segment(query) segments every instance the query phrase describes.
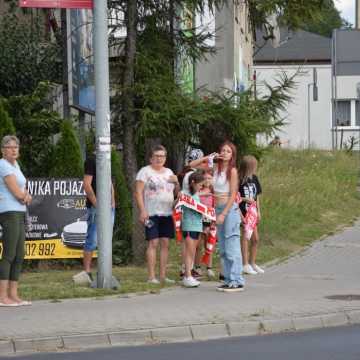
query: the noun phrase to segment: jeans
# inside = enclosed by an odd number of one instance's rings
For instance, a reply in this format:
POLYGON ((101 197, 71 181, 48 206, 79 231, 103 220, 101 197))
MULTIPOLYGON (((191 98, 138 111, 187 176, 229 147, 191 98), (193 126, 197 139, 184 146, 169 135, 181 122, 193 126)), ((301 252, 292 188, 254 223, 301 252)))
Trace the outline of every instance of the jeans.
MULTIPOLYGON (((217 225, 217 232, 221 261, 223 265, 223 269, 224 281, 226 285, 244 285, 245 283, 242 273, 243 268, 242 265, 242 257, 240 243, 240 223, 241 221, 238 204, 234 204, 230 209, 222 225, 217 225)), ((225 205, 216 206, 216 214, 219 215, 225 207, 225 205)))
MULTIPOLYGON (((97 246, 97 237, 96 216, 96 208, 92 207, 88 208, 87 209, 87 226, 88 224, 86 238, 84 246, 84 251, 89 252, 96 250, 97 246)), ((115 215, 115 210, 116 209, 112 208, 112 225, 114 225, 115 215)))

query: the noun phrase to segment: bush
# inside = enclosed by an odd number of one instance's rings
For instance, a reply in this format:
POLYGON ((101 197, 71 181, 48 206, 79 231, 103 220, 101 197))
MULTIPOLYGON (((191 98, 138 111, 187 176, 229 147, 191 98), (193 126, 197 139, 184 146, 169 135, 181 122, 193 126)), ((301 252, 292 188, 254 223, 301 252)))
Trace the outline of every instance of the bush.
POLYGON ((67 120, 62 123, 61 128, 61 134, 60 138, 55 147, 54 155, 53 160, 53 167, 51 171, 51 176, 56 177, 81 177, 83 174, 83 165, 80 146, 79 142, 71 122, 67 120))
POLYGON ((128 190, 124 174, 123 163, 121 155, 113 149, 111 158, 112 176, 114 184, 116 205, 116 210, 114 231, 113 238, 113 264, 125 264, 130 262, 132 257, 131 246, 132 215, 131 206, 131 195, 128 190))

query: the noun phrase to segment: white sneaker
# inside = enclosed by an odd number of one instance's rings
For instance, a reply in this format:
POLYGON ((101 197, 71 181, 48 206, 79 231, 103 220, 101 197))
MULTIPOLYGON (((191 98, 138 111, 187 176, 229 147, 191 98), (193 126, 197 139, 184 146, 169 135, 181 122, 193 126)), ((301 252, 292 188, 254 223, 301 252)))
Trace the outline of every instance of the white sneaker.
POLYGON ((214 278, 216 276, 214 271, 212 271, 214 270, 210 268, 208 269, 207 270, 207 276, 210 278, 214 278))
POLYGON ((165 277, 162 281, 167 284, 175 284, 175 280, 171 279, 170 279, 166 277, 166 279, 165 277))
POLYGON ((152 278, 154 279, 149 279, 148 278, 147 283, 151 284, 155 284, 156 285, 160 284, 160 281, 156 278, 152 278))
POLYGON ((253 270, 254 270, 259 274, 264 274, 265 272, 263 269, 256 264, 253 264, 252 266, 253 270))
POLYGON ((253 275, 257 275, 257 273, 252 267, 250 264, 248 264, 243 267, 243 272, 244 274, 253 275))
POLYGON ((184 287, 192 288, 193 287, 198 287, 200 284, 200 282, 194 278, 192 277, 184 277, 183 279, 183 283, 184 287))

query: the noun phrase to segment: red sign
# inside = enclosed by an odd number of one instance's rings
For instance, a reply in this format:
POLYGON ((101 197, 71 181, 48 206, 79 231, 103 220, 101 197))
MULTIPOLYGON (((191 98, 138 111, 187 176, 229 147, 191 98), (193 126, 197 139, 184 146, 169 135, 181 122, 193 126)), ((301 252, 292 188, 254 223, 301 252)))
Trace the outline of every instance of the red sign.
POLYGON ((79 9, 92 9, 93 7, 93 0, 20 0, 20 7, 35 8, 58 8, 79 9))

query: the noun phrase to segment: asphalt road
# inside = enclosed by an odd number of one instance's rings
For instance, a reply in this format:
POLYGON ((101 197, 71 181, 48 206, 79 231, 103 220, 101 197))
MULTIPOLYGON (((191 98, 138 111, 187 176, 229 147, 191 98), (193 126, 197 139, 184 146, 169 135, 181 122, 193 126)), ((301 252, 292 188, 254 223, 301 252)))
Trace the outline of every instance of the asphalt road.
POLYGON ((236 338, 193 343, 184 343, 134 347, 116 347, 94 350, 89 352, 41 354, 11 357, 6 359, 29 360, 111 360, 115 359, 128 360, 138 360, 142 359, 151 360, 203 360, 239 359, 244 360, 319 360, 360 360, 360 326, 350 326, 346 327, 326 329, 299 333, 236 338))

